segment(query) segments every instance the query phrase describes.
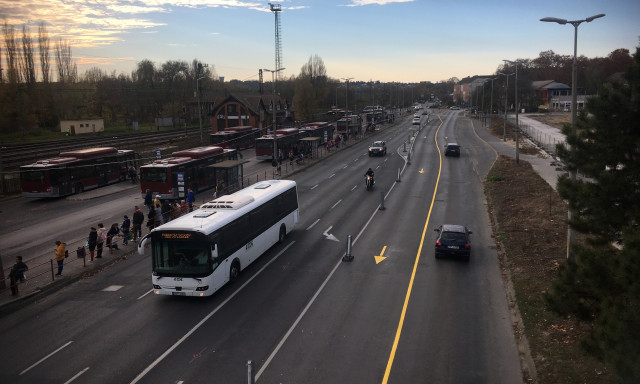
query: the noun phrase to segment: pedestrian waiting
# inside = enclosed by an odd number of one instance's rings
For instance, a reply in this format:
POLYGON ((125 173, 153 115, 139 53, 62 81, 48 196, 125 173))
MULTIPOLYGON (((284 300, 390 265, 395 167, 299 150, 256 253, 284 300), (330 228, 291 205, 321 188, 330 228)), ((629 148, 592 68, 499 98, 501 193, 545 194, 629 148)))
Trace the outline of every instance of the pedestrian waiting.
POLYGON ((55 259, 57 263, 58 269, 58 273, 54 276, 58 276, 58 277, 62 276, 63 266, 66 255, 66 244, 58 240, 55 243, 57 247, 55 250, 55 259))
POLYGON ((9 278, 10 276, 11 295, 16 295, 19 293, 18 284, 25 281, 25 277, 24 273, 28 270, 27 264, 23 262, 22 256, 16 256, 16 262, 10 271, 9 278))

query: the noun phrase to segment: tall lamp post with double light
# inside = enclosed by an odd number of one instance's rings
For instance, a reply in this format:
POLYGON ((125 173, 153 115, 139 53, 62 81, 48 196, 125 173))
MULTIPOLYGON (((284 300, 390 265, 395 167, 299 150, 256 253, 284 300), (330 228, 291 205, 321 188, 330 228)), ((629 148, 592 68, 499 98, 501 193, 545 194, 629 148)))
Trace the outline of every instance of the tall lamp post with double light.
POLYGON ((274 70, 266 69, 262 70, 272 73, 272 125, 274 145, 273 154, 273 159, 278 161, 277 145, 276 134, 276 104, 275 97, 276 93, 275 82, 275 74, 280 71, 284 70, 286 68, 279 68, 274 70))
POLYGON ((205 79, 204 75, 203 77, 199 77, 197 80, 197 90, 198 100, 199 120, 199 127, 200 131, 201 145, 204 145, 203 137, 202 116, 201 101, 200 103, 201 98, 200 93, 201 95, 199 83, 201 79, 205 79))
MULTIPOLYGON (((569 24, 574 25, 574 50, 572 72, 572 91, 571 114, 571 124, 574 125, 577 113, 577 46, 578 26, 584 22, 590 22, 598 18, 604 17, 606 14, 599 14, 580 20, 569 21, 565 19, 561 19, 552 17, 547 17, 540 19, 540 21, 547 22, 554 22, 562 25, 569 24)), ((574 261, 575 257, 571 249, 571 247, 575 237, 574 233, 570 226, 568 227, 567 242, 567 259, 574 261)), ((575 180, 577 176, 575 170, 570 170, 570 179, 575 180)), ((570 208, 568 211, 568 220, 571 221, 573 215, 570 208)))
POLYGON ((503 61, 515 65, 515 99, 514 103, 515 107, 515 146, 516 164, 519 164, 519 126, 518 115, 519 111, 518 100, 518 64, 521 63, 517 60, 515 61, 507 60, 503 59, 503 61))

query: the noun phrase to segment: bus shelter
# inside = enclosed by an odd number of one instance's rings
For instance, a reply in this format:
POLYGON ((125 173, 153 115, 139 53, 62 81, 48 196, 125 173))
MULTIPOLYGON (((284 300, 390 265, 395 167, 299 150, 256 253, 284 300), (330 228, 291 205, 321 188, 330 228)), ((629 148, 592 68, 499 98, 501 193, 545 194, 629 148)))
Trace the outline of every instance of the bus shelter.
POLYGON ((305 156, 318 157, 318 149, 323 138, 317 137, 306 137, 299 140, 300 150, 305 156))
POLYGON ((208 166, 215 174, 216 186, 216 197, 219 196, 235 192, 243 188, 243 165, 249 161, 247 160, 226 160, 221 162, 215 163, 208 166))

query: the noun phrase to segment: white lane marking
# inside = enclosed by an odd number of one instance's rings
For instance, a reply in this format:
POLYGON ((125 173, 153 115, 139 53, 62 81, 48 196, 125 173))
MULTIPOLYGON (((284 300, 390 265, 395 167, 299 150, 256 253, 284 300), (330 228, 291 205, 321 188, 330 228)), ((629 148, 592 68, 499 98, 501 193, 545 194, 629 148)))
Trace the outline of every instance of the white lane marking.
POLYGON ((356 189, 357 187, 357 183, 356 186, 355 184, 351 190, 352 191, 356 189))
POLYGON ((149 294, 153 292, 153 289, 151 289, 145 293, 137 298, 137 300, 139 300, 143 298, 149 294))
POLYGON ((75 375, 63 384, 68 384, 72 382, 91 368, 87 367, 75 375))
POLYGON ((314 186, 309 189, 312 190, 319 186, 319 184, 318 184, 314 185, 314 186))
POLYGON ((329 178, 333 178, 336 174, 334 173, 330 175, 329 178))
POLYGON ((114 292, 119 290, 124 287, 120 285, 112 285, 103 289, 102 291, 107 292, 114 292))
POLYGON ((134 379, 130 384, 134 384, 138 382, 149 372, 163 360, 187 339, 197 330, 210 318, 240 292, 267 268, 272 263, 275 261, 295 243, 295 240, 290 243, 272 259, 268 262, 241 286, 217 307, 207 315, 182 337, 162 354, 155 360, 137 376, 134 379))
POLYGON ((26 369, 22 371, 19 375, 22 375, 38 365, 58 352, 72 343, 74 342, 70 341, 65 344, 52 352, 26 369))
MULTIPOLYGON (((293 331, 320 294, 339 266, 344 263, 341 257, 319 288, 302 311, 270 355, 265 361, 265 362, 255 376, 255 381, 257 382, 259 378, 266 369, 287 340, 293 331)), ((352 245, 355 245, 377 213, 379 212, 379 206, 375 208, 375 209, 368 220, 352 242, 352 245)), ((396 183, 393 183, 385 196, 385 200, 395 187, 396 183)), ((325 232, 327 232, 333 227, 329 227, 325 232)), ((403 170, 406 168, 406 161, 403 170)), ((343 256, 347 253, 345 252, 343 256)))
POLYGON ((342 200, 340 200, 334 204, 330 209, 333 209, 334 208, 341 203, 342 200))
POLYGON ((307 231, 313 228, 320 220, 321 219, 317 219, 317 220, 313 222, 310 226, 306 228, 307 231))

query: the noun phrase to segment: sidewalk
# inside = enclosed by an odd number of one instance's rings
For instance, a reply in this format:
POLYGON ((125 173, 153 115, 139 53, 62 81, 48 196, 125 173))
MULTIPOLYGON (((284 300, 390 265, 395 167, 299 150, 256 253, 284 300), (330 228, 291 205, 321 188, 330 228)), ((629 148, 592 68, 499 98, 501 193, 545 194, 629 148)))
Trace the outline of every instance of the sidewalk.
MULTIPOLYGON (((29 270, 25 274, 27 278, 24 283, 19 284, 19 293, 16 297, 11 295, 8 276, 6 282, 6 288, 0 290, 0 318, 70 284, 99 272, 103 268, 123 260, 128 257, 137 257, 137 243, 130 241, 126 247, 119 241, 119 250, 114 250, 111 254, 107 248, 103 252, 103 257, 90 262, 88 248, 85 259, 78 258, 76 252, 78 247, 84 245, 84 236, 82 244, 74 243, 66 244, 69 257, 65 259, 62 277, 53 277, 57 270, 57 264, 53 259, 53 245, 50 253, 41 255, 29 261, 29 270)), ((242 159, 246 162, 243 167, 243 187, 266 179, 285 178, 303 170, 315 164, 336 153, 364 140, 369 140, 370 136, 397 124, 400 119, 393 123, 379 125, 375 132, 366 134, 341 144, 339 148, 334 147, 328 153, 325 146, 318 149, 318 155, 312 158, 306 158, 303 164, 292 164, 288 161, 282 162, 280 175, 275 173, 275 169, 269 161, 256 160, 253 148, 242 151, 242 159)), ((69 196, 65 199, 76 201, 86 201, 140 187, 138 183, 134 184, 129 181, 119 183, 69 196)), ((213 190, 207 190, 197 196, 198 203, 213 200, 213 190)), ((5 266, 5 278, 13 265, 12 261, 5 266)), ((143 236, 148 231, 143 227, 143 236)))
MULTIPOLYGON (((559 129, 542 123, 524 115, 519 115, 519 125, 524 135, 523 139, 531 141, 544 150, 535 155, 519 154, 520 159, 531 164, 534 170, 555 190, 556 190, 558 176, 565 173, 561 162, 554 157, 553 152, 550 152, 548 144, 550 141, 554 143, 564 142, 564 137, 559 129), (536 141, 536 138, 543 138, 543 142, 536 141)), ((511 157, 515 159, 515 147, 513 143, 505 142, 498 138, 490 134, 478 119, 471 119, 476 133, 493 148, 499 155, 503 155, 511 157)), ((508 116, 508 121, 515 120, 515 116, 508 116)))

